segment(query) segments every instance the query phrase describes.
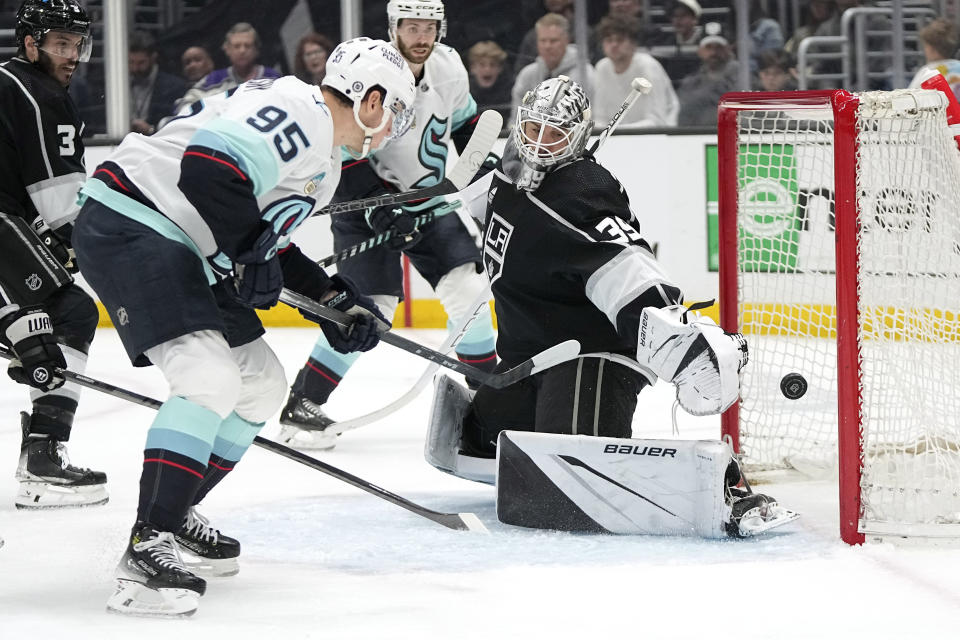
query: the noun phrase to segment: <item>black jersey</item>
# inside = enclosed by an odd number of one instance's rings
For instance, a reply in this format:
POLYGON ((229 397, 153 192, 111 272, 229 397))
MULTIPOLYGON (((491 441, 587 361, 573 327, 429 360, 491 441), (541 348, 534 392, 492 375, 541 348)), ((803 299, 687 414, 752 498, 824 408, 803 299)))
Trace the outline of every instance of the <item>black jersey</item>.
POLYGON ((73 220, 78 212, 77 192, 85 180, 83 160, 84 149, 82 138, 83 123, 66 88, 34 65, 18 57, 0 64, 0 183, 0 211, 25 218, 30 223, 40 214, 50 227, 55 229, 73 220))
POLYGON ((512 366, 561 341, 575 339, 581 342, 582 352, 607 352, 636 357, 638 317, 645 306, 662 307, 677 303, 682 297, 678 288, 669 282, 643 239, 622 185, 605 169, 588 156, 547 173, 540 187, 532 192, 517 189, 505 174, 496 171, 489 190, 484 235, 484 264, 494 294, 498 323, 497 350, 504 362, 512 366))

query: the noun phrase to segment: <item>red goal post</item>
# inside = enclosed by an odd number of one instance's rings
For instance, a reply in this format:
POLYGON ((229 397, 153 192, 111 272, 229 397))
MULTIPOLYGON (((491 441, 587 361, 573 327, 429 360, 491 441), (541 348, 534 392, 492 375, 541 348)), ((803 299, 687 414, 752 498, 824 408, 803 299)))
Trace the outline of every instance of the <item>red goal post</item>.
POLYGON ((960 157, 945 118, 946 97, 936 91, 916 90, 855 94, 839 91, 727 93, 720 102, 718 135, 720 315, 723 328, 744 333, 750 346, 750 364, 745 368, 741 400, 724 414, 721 426, 748 470, 793 469, 839 475, 841 538, 851 544, 863 542, 864 535, 960 537, 960 157), (799 373, 809 385, 803 397, 789 400, 779 386, 786 373, 799 373))

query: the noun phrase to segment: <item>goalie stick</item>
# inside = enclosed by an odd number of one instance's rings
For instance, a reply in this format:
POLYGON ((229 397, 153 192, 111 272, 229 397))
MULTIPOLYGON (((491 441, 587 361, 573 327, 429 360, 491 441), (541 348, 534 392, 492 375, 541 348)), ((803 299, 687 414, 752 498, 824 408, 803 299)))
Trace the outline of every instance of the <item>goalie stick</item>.
POLYGON ((329 204, 311 215, 328 215, 375 207, 388 206, 416 200, 422 200, 455 193, 467 186, 488 155, 497 139, 502 128, 502 117, 497 111, 487 110, 480 115, 473 134, 455 166, 443 180, 432 186, 395 193, 387 193, 358 200, 329 204))
MULTIPOLYGON (((340 469, 268 439, 256 436, 254 440, 255 445, 326 474, 422 517, 426 518, 450 529, 480 532, 487 532, 486 528, 474 513, 442 513, 423 507, 389 491, 340 469)), ((65 379, 77 384, 157 411, 164 404, 156 399, 65 369, 56 369, 65 379)), ((0 344, 0 356, 9 360, 15 359, 13 352, 6 346, 0 344)))
MULTIPOLYGON (((424 370, 420 377, 410 389, 390 403, 370 413, 347 420, 331 424, 326 430, 339 434, 377 421, 393 413, 406 405, 416 397, 430 381, 440 367, 437 363, 431 362, 424 370)), ((466 333, 469 326, 478 316, 483 308, 488 305, 490 296, 489 287, 485 287, 483 291, 471 305, 473 311, 465 316, 451 332, 437 351, 445 354, 452 351, 466 333)))
POLYGON ((594 155, 607 138, 618 125, 622 117, 633 105, 640 95, 646 95, 652 90, 653 86, 649 81, 641 77, 635 77, 631 82, 631 89, 627 96, 617 111, 612 117, 606 128, 601 132, 598 138, 590 148, 587 154, 594 155))
MULTIPOLYGON (((568 340, 547 349, 509 370, 499 373, 490 373, 428 348, 414 341, 388 331, 380 334, 380 340, 464 375, 475 379, 488 386, 495 388, 504 388, 524 378, 556 365, 570 360, 579 356, 580 344, 575 340, 568 340)), ((352 316, 346 313, 326 306, 308 297, 284 288, 280 296, 280 301, 346 328, 352 324, 352 316)))

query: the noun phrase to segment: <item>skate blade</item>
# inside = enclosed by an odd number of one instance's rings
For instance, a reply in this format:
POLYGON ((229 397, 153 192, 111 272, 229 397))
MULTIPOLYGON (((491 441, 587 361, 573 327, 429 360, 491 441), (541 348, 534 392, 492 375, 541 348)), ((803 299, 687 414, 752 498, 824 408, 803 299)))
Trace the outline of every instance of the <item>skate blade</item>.
POLYGON ((283 425, 278 439, 280 443, 295 449, 312 450, 332 450, 336 446, 338 434, 326 431, 312 430, 306 430, 298 427, 287 425, 283 425))
POLYGON ((192 616, 198 608, 200 595, 189 589, 168 588, 153 589, 139 582, 121 579, 117 580, 114 593, 107 601, 106 610, 111 613, 142 617, 167 618, 179 618, 192 616))
POLYGON ((744 515, 739 524, 739 529, 742 536, 746 537, 750 537, 762 534, 772 529, 782 526, 796 520, 800 517, 799 513, 785 509, 776 505, 766 517, 761 516, 758 509, 754 509, 749 511, 744 515))
POLYGON ((109 499, 105 484, 96 485, 65 486, 42 482, 29 481, 20 483, 20 488, 15 499, 15 508, 35 510, 95 506, 107 503, 109 499))
POLYGON ((238 558, 216 559, 209 559, 195 554, 184 546, 180 546, 181 555, 183 559, 185 567, 192 573, 201 577, 228 577, 238 574, 240 569, 239 566, 238 558))

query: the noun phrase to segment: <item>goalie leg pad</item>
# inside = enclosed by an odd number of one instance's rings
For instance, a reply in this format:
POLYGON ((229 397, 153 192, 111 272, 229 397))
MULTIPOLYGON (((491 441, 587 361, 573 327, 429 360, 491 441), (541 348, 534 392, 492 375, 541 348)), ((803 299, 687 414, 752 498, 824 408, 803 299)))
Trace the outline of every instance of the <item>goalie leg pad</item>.
POLYGON ((464 455, 460 450, 464 421, 471 404, 471 395, 468 390, 445 374, 438 374, 434 381, 434 396, 430 414, 430 419, 424 452, 425 459, 430 465, 442 471, 465 479, 494 485, 495 471, 495 460, 464 455))
POLYGON ((640 364, 649 368, 666 381, 676 384, 678 401, 685 410, 694 415, 710 415, 723 412, 736 401, 739 395, 739 372, 747 361, 747 346, 742 334, 727 334, 711 320, 678 305, 661 309, 649 307, 644 310, 641 316, 638 340, 637 359, 640 364))
POLYGON ((505 431, 499 435, 497 466, 497 515, 501 522, 530 528, 609 533, 725 537, 731 510, 725 498, 725 473, 732 456, 728 445, 718 441, 690 441, 646 440, 505 431))

